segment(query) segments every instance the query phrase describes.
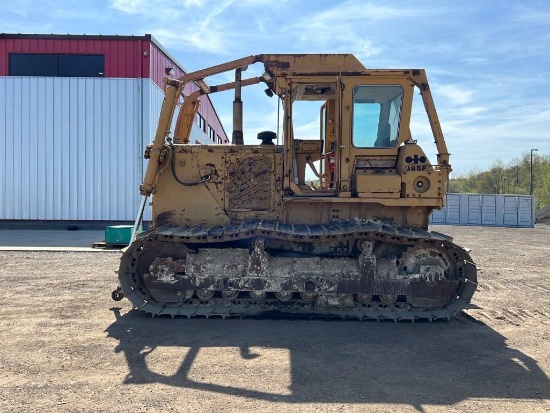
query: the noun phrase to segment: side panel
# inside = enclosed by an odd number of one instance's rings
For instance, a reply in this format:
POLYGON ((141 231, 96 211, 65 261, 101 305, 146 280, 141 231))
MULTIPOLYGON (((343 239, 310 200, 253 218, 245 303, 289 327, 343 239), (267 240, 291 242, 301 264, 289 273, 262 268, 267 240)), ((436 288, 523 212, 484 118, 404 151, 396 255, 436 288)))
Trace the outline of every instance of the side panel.
POLYGON ((467 200, 467 211, 468 215, 467 222, 468 225, 481 225, 482 221, 482 197, 477 195, 471 195, 466 198, 467 200))
POLYGON ((524 197, 520 196, 518 199, 518 226, 525 227, 534 227, 533 215, 534 217, 533 210, 533 197, 524 197))
POLYGON ((240 222, 246 219, 281 219, 282 199, 282 154, 280 148, 274 146, 267 148, 240 146, 238 151, 233 147, 222 145, 175 145, 174 171, 177 179, 175 179, 170 163, 162 165, 157 182, 157 191, 153 196, 153 219, 155 227, 167 224, 179 226, 186 225, 194 226, 199 225, 211 226, 218 225, 228 225, 230 221, 240 222))
POLYGON ((504 226, 517 226, 518 222, 518 201, 517 197, 513 196, 505 196, 504 199, 504 223, 503 221, 504 226))
POLYGON ((448 194, 446 200, 446 224, 460 224, 460 202, 461 196, 458 194, 448 194))
POLYGON ((505 209, 504 208, 504 203, 505 199, 504 196, 497 196, 496 203, 496 222, 498 226, 504 226, 504 213, 505 209))
POLYGON ((1 77, 0 82, 0 114, 0 141, 3 145, 0 179, 3 195, 0 204, 0 220, 133 220, 138 206, 138 191, 143 147, 140 132, 141 116, 140 79, 1 77))
POLYGON ((484 195, 482 198, 482 215, 481 224, 489 226, 495 226, 497 221, 496 220, 496 201, 497 197, 492 195, 484 195))
POLYGON ((445 220, 446 216, 445 215, 446 211, 444 209, 440 210, 433 210, 431 215, 430 218, 430 224, 445 224, 445 220))
MULTIPOLYGON (((0 203, 0 220, 134 220, 139 204, 139 188, 146 163, 143 158, 144 148, 152 140, 164 94, 151 80, 144 79, 56 78, 27 77, 0 77, 0 187, 4 195, 0 203)), ((194 124, 191 137, 196 141, 208 142, 208 137, 194 124)), ((151 220, 151 214, 147 210, 144 219, 151 220)))
POLYGON ((463 194, 458 197, 460 197, 459 204, 460 204, 459 211, 460 216, 459 220, 459 223, 463 225, 467 225, 468 223, 468 216, 469 210, 468 206, 469 200, 469 194, 463 194))

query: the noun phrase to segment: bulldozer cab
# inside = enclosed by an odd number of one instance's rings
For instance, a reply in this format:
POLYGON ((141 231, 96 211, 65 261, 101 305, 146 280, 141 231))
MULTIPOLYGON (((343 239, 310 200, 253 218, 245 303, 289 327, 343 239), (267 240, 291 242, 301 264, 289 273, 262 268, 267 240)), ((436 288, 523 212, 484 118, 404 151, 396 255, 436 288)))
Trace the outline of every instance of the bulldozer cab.
MULTIPOLYGON (((388 73, 380 72, 376 76, 355 74, 349 75, 341 74, 332 78, 308 77, 286 78, 289 92, 283 95, 286 122, 284 130, 286 147, 290 148, 284 161, 289 171, 286 184, 294 196, 301 197, 327 196, 369 198, 400 198, 402 190, 401 173, 405 168, 398 164, 403 145, 410 140, 409 122, 412 104, 414 86, 406 76, 393 72, 388 73), (302 133, 304 122, 300 122, 301 108, 304 102, 317 104, 318 119, 309 123, 309 129, 313 129, 313 125, 318 124, 316 134, 310 133, 309 139, 304 139, 302 133)), ((416 159, 422 159, 426 171, 434 169, 420 152, 416 159)))

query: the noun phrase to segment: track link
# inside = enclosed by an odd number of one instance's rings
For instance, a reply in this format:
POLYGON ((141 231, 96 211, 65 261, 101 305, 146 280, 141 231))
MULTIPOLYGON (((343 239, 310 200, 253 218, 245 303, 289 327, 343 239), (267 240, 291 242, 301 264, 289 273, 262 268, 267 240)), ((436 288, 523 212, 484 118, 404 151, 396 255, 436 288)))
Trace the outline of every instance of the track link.
POLYGON ((250 220, 238 225, 203 227, 180 227, 164 226, 141 234, 124 252, 119 272, 119 283, 121 291, 135 307, 154 315, 220 317, 268 317, 366 319, 401 321, 449 319, 464 308, 470 301, 477 287, 477 272, 467 250, 453 243, 450 237, 435 232, 397 227, 375 220, 335 221, 325 225, 292 225, 270 220, 250 220), (253 299, 242 294, 230 300, 215 296, 209 299, 190 298, 174 303, 163 303, 155 301, 145 289, 138 273, 138 261, 153 243, 164 243, 168 246, 190 245, 208 247, 212 245, 222 246, 259 238, 272 240, 290 241, 301 243, 317 243, 329 240, 333 242, 365 239, 394 246, 438 248, 444 250, 458 271, 458 289, 452 299, 441 308, 417 308, 404 301, 387 304, 377 300, 366 303, 355 302, 353 306, 321 306, 314 302, 294 297, 286 302, 268 296, 263 299, 253 299))

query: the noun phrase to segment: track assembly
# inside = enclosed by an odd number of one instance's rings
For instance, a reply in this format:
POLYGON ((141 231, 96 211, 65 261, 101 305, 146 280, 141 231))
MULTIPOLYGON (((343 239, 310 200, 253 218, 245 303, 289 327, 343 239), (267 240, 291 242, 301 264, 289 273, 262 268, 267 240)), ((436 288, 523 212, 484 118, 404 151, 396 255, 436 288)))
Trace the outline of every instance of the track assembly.
POLYGON ((334 221, 326 225, 287 225, 271 220, 249 220, 240 225, 221 227, 161 227, 143 234, 124 252, 119 273, 120 288, 113 293, 113 299, 126 296, 136 308, 157 315, 240 317, 276 317, 366 319, 401 321, 449 319, 468 304, 476 289, 476 269, 467 251, 453 243, 451 238, 434 232, 400 228, 376 220, 334 221))

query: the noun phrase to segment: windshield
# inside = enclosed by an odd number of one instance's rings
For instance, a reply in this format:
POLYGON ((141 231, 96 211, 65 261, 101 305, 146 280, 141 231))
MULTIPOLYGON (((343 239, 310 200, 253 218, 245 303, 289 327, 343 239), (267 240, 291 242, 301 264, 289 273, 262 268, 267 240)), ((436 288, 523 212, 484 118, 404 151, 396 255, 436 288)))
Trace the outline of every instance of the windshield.
POLYGON ((401 86, 393 85, 356 85, 353 90, 353 146, 360 147, 392 148, 396 146, 398 136, 403 94, 403 90, 401 86))

